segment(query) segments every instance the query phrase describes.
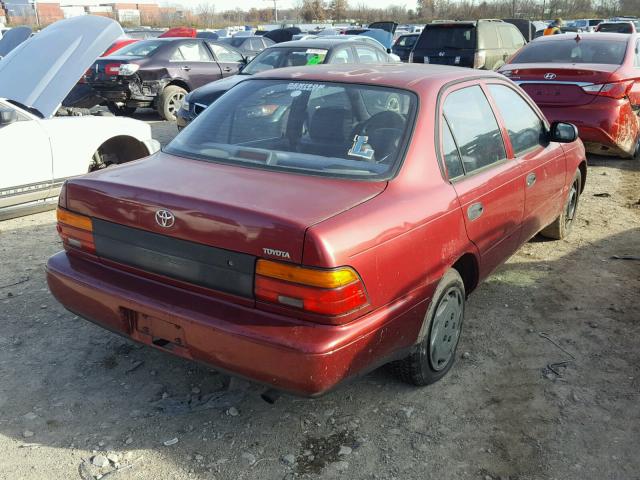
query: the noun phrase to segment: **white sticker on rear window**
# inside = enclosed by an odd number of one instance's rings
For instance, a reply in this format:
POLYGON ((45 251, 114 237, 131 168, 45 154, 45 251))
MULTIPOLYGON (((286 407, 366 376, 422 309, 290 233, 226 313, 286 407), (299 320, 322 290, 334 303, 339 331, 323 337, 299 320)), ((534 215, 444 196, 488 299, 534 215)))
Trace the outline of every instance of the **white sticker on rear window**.
POLYGON ((292 82, 287 85, 287 89, 290 90, 297 90, 314 91, 320 89, 325 88, 325 85, 323 84, 304 83, 292 82))
POLYGON ((363 158, 367 160, 371 160, 374 154, 374 150, 366 143, 368 140, 368 136, 355 135, 352 147, 348 150, 348 155, 351 156, 363 158))
POLYGON ((308 54, 317 54, 322 55, 326 54, 327 51, 322 49, 307 49, 305 53, 308 54))

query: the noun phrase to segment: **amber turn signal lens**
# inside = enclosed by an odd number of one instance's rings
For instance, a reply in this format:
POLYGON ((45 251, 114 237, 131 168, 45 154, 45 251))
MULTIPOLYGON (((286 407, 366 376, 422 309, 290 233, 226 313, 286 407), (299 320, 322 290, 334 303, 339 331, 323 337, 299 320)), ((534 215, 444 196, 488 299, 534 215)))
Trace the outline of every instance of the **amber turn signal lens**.
POLYGON ((85 251, 91 253, 95 253, 95 244, 93 234, 93 227, 91 218, 83 215, 77 214, 68 210, 58 207, 57 212, 57 218, 58 222, 57 227, 58 232, 66 248, 73 248, 85 251))
POLYGON ((354 270, 349 267, 343 267, 328 270, 308 268, 260 259, 257 263, 256 270, 256 274, 300 284, 322 288, 335 288, 347 285, 360 279, 354 270))
POLYGON ((364 284, 356 272, 351 267, 342 267, 334 269, 325 269, 311 268, 260 259, 256 267, 255 292, 256 298, 263 301, 301 310, 311 313, 333 317, 340 316, 350 313, 367 305, 368 300, 364 284))
POLYGON ((57 208, 57 222, 82 230, 89 231, 93 231, 92 221, 90 217, 74 213, 68 210, 60 208, 57 208))

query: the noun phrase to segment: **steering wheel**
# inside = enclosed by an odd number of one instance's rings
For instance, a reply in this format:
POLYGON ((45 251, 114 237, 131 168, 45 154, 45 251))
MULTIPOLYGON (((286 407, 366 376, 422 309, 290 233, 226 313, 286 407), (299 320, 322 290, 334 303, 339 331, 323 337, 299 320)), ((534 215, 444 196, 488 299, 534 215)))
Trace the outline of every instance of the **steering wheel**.
POLYGON ((351 138, 353 138, 357 135, 368 137, 367 142, 375 152, 373 162, 380 163, 384 161, 395 152, 400 143, 400 141, 405 129, 405 119, 398 113, 391 111, 383 111, 374 115, 354 129, 351 138))

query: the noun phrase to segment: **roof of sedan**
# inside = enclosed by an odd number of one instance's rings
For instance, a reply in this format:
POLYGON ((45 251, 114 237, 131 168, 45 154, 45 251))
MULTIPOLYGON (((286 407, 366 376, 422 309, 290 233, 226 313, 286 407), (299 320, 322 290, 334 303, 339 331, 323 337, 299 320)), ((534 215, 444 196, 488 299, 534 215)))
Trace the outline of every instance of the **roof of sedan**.
POLYGON ((367 41, 357 38, 357 36, 343 36, 346 38, 335 39, 337 38, 323 38, 300 40, 296 40, 279 43, 271 46, 269 48, 291 47, 308 48, 317 48, 330 49, 339 45, 343 45, 347 42, 351 42, 358 41, 363 43, 367 43, 367 41))
POLYGON ((473 77, 481 77, 505 79, 505 77, 495 72, 480 70, 471 70, 467 68, 437 65, 394 63, 384 64, 332 64, 318 65, 311 67, 297 67, 283 68, 266 71, 256 74, 253 78, 288 79, 299 81, 318 81, 350 83, 358 83, 374 85, 382 85, 413 90, 417 89, 418 85, 430 83, 442 84, 457 80, 469 79, 473 77))
POLYGON ((567 32, 563 34, 542 36, 535 39, 535 44, 541 42, 565 40, 575 40, 577 36, 582 40, 591 40, 595 39, 600 40, 621 41, 628 42, 631 36, 635 36, 633 34, 599 32, 594 32, 590 33, 582 32, 578 33, 574 32, 567 32))

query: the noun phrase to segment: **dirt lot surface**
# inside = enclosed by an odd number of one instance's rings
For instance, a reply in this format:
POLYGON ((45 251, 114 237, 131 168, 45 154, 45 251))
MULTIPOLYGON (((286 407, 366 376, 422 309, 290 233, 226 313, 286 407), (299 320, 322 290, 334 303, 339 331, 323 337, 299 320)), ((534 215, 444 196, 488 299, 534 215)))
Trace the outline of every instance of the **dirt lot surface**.
MULTIPOLYGON (((284 396, 271 406, 259 398, 262 388, 235 381, 206 368, 127 341, 66 312, 47 292, 43 267, 48 256, 60 250, 53 211, 0 223, 0 479, 6 479, 136 479, 279 479, 290 478, 407 479, 640 479, 640 317, 640 262, 613 256, 640 256, 640 162, 593 159, 579 209, 579 218, 568 241, 550 242, 536 239, 526 245, 471 296, 456 365, 444 380, 428 388, 416 388, 399 383, 383 368, 315 401, 284 396)), ((158 121, 153 128, 165 142, 176 129, 158 121)))

